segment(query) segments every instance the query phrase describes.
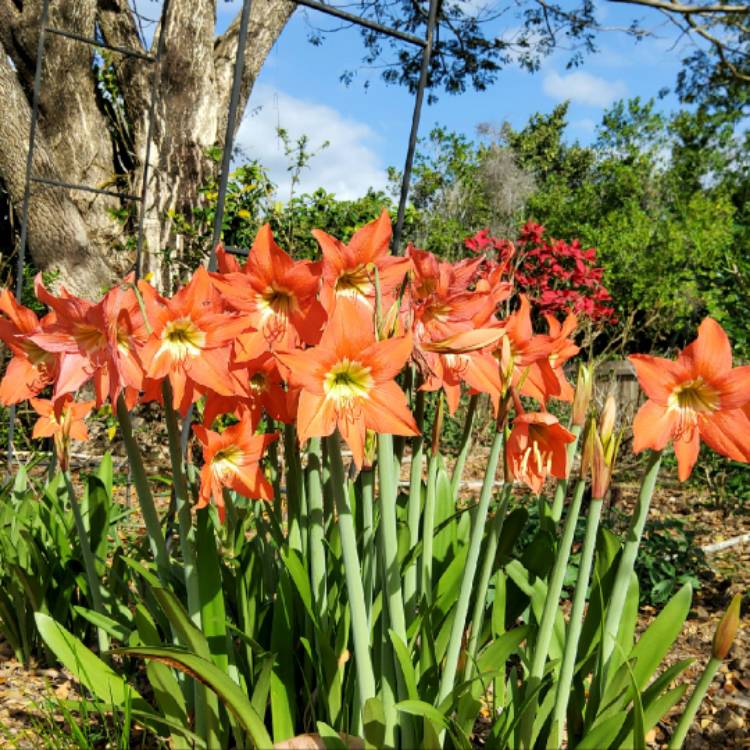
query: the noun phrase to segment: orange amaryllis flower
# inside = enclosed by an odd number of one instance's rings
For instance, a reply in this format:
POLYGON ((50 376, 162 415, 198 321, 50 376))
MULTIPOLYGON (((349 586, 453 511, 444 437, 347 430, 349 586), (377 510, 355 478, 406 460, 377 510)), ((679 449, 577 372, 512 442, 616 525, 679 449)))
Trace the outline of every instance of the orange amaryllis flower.
POLYGON ((298 346, 300 342, 313 345, 319 341, 326 314, 317 297, 320 286, 320 264, 307 261, 295 261, 275 243, 270 227, 267 223, 259 230, 243 271, 212 275, 212 281, 221 294, 224 302, 234 309, 247 314, 249 322, 255 330, 240 335, 235 344, 235 357, 237 361, 248 361, 256 358, 269 349, 289 350, 298 346))
POLYGON ((553 370, 549 357, 553 351, 554 345, 550 337, 533 333, 529 300, 525 295, 520 295, 520 305, 519 309, 497 325, 504 328, 506 333, 492 353, 499 361, 501 374, 505 382, 506 387, 511 385, 519 390, 521 394, 534 398, 543 406, 550 397, 561 397, 561 387, 557 376, 553 370))
POLYGON ((169 377, 172 386, 174 407, 184 414, 197 393, 210 389, 221 395, 228 396, 242 393, 241 385, 229 369, 231 344, 237 335, 248 329, 249 323, 245 318, 224 313, 218 293, 213 287, 207 271, 201 265, 189 283, 170 299, 156 298, 152 290, 151 299, 145 295, 152 334, 140 351, 148 382, 149 391, 153 391, 153 383, 169 377))
POLYGON ((41 322, 33 311, 18 303, 13 295, 6 289, 1 289, 0 294, 0 312, 8 318, 0 320, 0 338, 8 347, 14 355, 8 365, 0 386, 0 403, 6 406, 23 401, 37 394, 47 386, 54 382, 57 373, 59 356, 41 348, 31 340, 30 336, 41 329, 41 325, 50 325, 55 317, 53 313, 44 317, 41 322))
POLYGON ((568 473, 566 445, 575 439, 571 433, 559 424, 557 418, 547 412, 528 412, 517 415, 514 419, 512 430, 506 444, 506 465, 512 478, 522 482, 532 489, 535 494, 539 494, 547 477, 566 478, 568 473))
POLYGON ((233 490, 246 498, 269 500, 273 499, 273 489, 263 472, 260 462, 268 445, 277 439, 277 434, 254 434, 254 427, 249 415, 245 415, 238 423, 219 433, 210 430, 201 425, 193 425, 193 431, 202 445, 204 464, 200 473, 201 482, 198 501, 196 508, 206 507, 212 498, 216 505, 222 522, 225 515, 225 507, 223 493, 225 487, 233 490))
POLYGON ((384 310, 390 305, 411 265, 409 259, 389 256, 389 245, 392 235, 391 220, 384 208, 379 218, 358 230, 347 245, 321 230, 313 230, 312 234, 320 245, 323 255, 323 287, 321 291, 321 301, 327 311, 331 313, 339 298, 353 298, 372 307, 375 297, 375 267, 377 268, 384 310))
POLYGON ((247 394, 240 396, 222 396, 212 391, 207 390, 203 414, 203 423, 209 427, 220 414, 249 412, 254 422, 258 421, 264 412, 273 419, 290 424, 295 420, 299 393, 297 389, 285 390, 282 376, 279 370, 279 363, 271 354, 267 353, 258 359, 232 370, 239 381, 245 385, 247 394))
POLYGON ((375 341, 372 313, 367 307, 353 300, 343 298, 338 301, 319 345, 305 351, 277 353, 279 360, 288 368, 291 382, 301 387, 297 418, 297 430, 301 442, 313 436, 328 436, 337 428, 351 449, 357 467, 363 466, 367 429, 383 434, 415 435, 418 431, 404 394, 394 379, 409 358, 412 348, 411 336, 375 341))
POLYGON ((493 294, 488 290, 483 292, 466 291, 482 259, 471 259, 454 264, 440 261, 432 254, 409 246, 407 254, 413 264, 408 313, 411 317, 415 344, 414 358, 423 378, 421 389, 429 391, 444 389, 450 414, 454 414, 459 402, 462 382, 477 392, 488 393, 497 407, 501 386, 497 364, 489 354, 479 351, 500 339, 501 332, 489 331, 489 337, 482 332, 481 326, 493 317, 497 303, 493 294))
POLYGON ((573 387, 566 378, 563 367, 568 360, 577 355, 580 349, 569 336, 574 333, 577 326, 577 316, 571 313, 566 316, 565 320, 561 323, 553 315, 544 315, 548 326, 551 349, 548 358, 552 369, 558 380, 560 387, 560 393, 555 397, 561 400, 572 402, 575 394, 573 387))
POLYGON ((732 368, 731 346, 725 332, 715 320, 707 317, 700 325, 697 339, 685 348, 674 361, 646 355, 633 355, 628 358, 635 367, 639 382, 648 399, 638 412, 633 424, 634 451, 639 452, 647 448, 661 451, 672 439, 678 463, 678 474, 681 482, 688 478, 697 459, 701 438, 715 451, 732 459, 746 462, 750 461, 750 423, 741 408, 750 403, 750 366, 732 368))
POLYGON ((34 425, 32 435, 34 439, 53 437, 58 464, 63 471, 67 470, 69 462, 69 449, 71 440, 83 441, 88 439, 88 431, 83 418, 89 413, 94 405, 95 401, 75 402, 71 394, 66 394, 52 401, 44 399, 31 398, 30 402, 33 408, 40 417, 34 425))
POLYGON ((108 397, 114 404, 121 390, 125 390, 129 404, 134 403, 142 383, 143 371, 136 352, 137 346, 146 339, 146 330, 136 296, 128 282, 132 283, 132 276, 122 285, 115 286, 96 304, 74 296, 63 290, 59 298, 52 295, 43 285, 39 274, 34 285, 37 297, 56 312, 54 321, 32 336, 32 340, 42 348, 60 355, 60 365, 55 384, 55 398, 66 393, 72 393, 93 378, 97 405, 101 405, 108 397))

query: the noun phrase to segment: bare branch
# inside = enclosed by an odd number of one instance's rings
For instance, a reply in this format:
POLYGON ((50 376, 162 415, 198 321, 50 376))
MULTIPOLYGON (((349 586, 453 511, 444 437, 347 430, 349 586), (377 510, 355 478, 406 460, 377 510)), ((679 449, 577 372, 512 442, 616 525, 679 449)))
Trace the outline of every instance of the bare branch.
MULTIPOLYGON (((295 4, 286 0, 269 0, 263 4, 253 3, 250 16, 249 37, 251 41, 246 48, 238 119, 234 128, 239 127, 240 120, 256 78, 273 45, 296 8, 295 4)), ((220 111, 226 114, 231 88, 234 64, 238 41, 240 18, 239 12, 226 32, 217 38, 214 48, 214 59, 216 71, 216 88, 220 103, 220 111)), ((223 119, 222 133, 227 120, 223 119)))
POLYGON ((708 32, 705 27, 697 24, 691 16, 687 16, 686 19, 692 30, 711 44, 720 60, 720 64, 726 68, 731 74, 735 78, 741 81, 750 82, 750 75, 744 73, 726 56, 727 47, 726 43, 708 32))
POLYGON ((750 5, 726 4, 692 5, 688 5, 668 0, 610 0, 610 2, 649 7, 673 13, 684 15, 740 14, 746 14, 750 13, 750 5))

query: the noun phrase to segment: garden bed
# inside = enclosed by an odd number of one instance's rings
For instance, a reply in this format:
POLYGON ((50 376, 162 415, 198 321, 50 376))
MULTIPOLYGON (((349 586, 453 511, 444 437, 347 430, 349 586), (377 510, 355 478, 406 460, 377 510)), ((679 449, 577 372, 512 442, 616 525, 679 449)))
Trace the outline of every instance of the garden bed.
MULTIPOLYGON (((64 701, 78 698, 77 685, 64 669, 39 664, 26 669, 12 658, 7 644, 0 642, 0 746, 16 749, 64 748, 67 740, 74 746, 62 707, 64 701)), ((713 750, 717 748, 748 748, 750 732, 750 617, 745 616, 730 655, 722 666, 700 710, 685 746, 689 750, 713 750)), ((750 543, 745 542, 706 556, 704 565, 699 573, 700 587, 695 594, 690 618, 668 659, 669 664, 691 657, 696 661, 684 675, 691 684, 697 679, 710 651, 714 630, 732 595, 750 589, 750 543)), ((695 545, 703 546, 750 532, 750 509, 747 504, 715 503, 705 493, 691 487, 686 488, 667 479, 655 495, 650 516, 651 521, 665 522, 665 533, 689 532, 695 545)), ((609 518, 618 511, 625 513, 631 511, 638 485, 627 480, 615 484, 609 518)), ((90 716, 84 735, 91 738, 93 747, 106 747, 114 729, 100 716, 90 716)), ((658 724, 649 737, 652 748, 665 748, 671 732, 669 721, 658 724)), ((467 478, 480 476, 486 462, 485 451, 480 448, 473 452, 467 464, 467 478)), ((658 608, 644 603, 640 609, 639 631, 645 629, 654 617, 658 608)), ((150 747, 151 739, 133 731, 131 747, 150 747)), ((126 503, 126 486, 120 484, 118 491, 120 502, 126 503)), ((669 718, 679 717, 685 700, 674 709, 669 718)), ((479 726, 474 742, 482 747, 482 732, 479 726)), ((659 555, 659 544, 652 542, 650 552, 659 555)))

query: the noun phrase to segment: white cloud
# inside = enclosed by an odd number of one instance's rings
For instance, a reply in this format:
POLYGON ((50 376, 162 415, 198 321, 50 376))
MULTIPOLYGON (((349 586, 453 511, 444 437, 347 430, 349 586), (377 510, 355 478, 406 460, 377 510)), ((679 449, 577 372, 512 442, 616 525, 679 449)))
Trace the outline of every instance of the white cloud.
POLYGON ((571 128, 583 135, 589 137, 593 135, 596 129, 596 122, 590 118, 580 118, 582 119, 575 120, 570 123, 571 128))
POLYGON ((295 193, 300 194, 321 187, 341 198, 348 199, 362 196, 369 187, 384 188, 387 180, 386 173, 374 148, 379 137, 368 124, 349 117, 330 107, 292 96, 269 86, 260 85, 255 88, 235 142, 248 157, 257 159, 269 170, 271 178, 278 186, 278 197, 282 200, 288 199, 290 190, 289 157, 285 156, 283 143, 277 134, 277 128, 282 127, 287 131, 292 142, 302 135, 308 136, 308 151, 319 152, 302 172, 295 193), (330 146, 320 151, 322 144, 327 141, 330 146))
POLYGON ((550 71, 545 76, 543 82, 543 89, 546 94, 553 98, 560 100, 570 100, 576 103, 598 107, 603 107, 627 95, 627 86, 623 80, 609 81, 582 71, 576 71, 562 76, 556 71, 550 71))

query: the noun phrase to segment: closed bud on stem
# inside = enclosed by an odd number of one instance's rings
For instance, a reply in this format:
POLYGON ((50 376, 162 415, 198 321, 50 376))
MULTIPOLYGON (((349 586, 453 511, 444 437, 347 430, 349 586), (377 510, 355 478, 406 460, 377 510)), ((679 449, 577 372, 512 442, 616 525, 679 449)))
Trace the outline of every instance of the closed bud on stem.
POLYGON ((595 421, 592 417, 587 423, 582 442, 582 450, 580 470, 581 479, 586 479, 591 475, 594 455, 594 447, 596 432, 596 425, 595 421))
POLYGON ((578 377, 572 409, 571 423, 582 428, 586 421, 586 416, 592 395, 593 379, 593 365, 579 364, 578 377))
POLYGON ((606 446, 610 440, 615 427, 617 408, 615 398, 611 393, 607 398, 599 419, 599 432, 602 443, 606 446))
POLYGON ((616 407, 614 399, 609 397, 600 416, 598 429, 594 418, 590 419, 584 436, 583 449, 581 461, 581 474, 583 478, 591 477, 592 485, 592 498, 596 500, 604 499, 611 483, 612 472, 623 431, 614 432, 614 427, 616 416, 616 407))
POLYGON ((715 632, 712 647, 712 654, 713 658, 721 660, 725 659, 731 647, 734 640, 740 624, 740 616, 741 594, 736 594, 732 600, 727 610, 720 621, 715 632))
POLYGON ((366 432, 363 467, 365 469, 371 469, 374 465, 377 454, 378 443, 377 438, 377 433, 368 429, 366 432))
POLYGON ((398 335, 398 328, 400 320, 399 316, 400 308, 400 300, 396 300, 389 308, 384 315, 382 321, 380 321, 380 329, 378 337, 381 340, 391 338, 398 335))

